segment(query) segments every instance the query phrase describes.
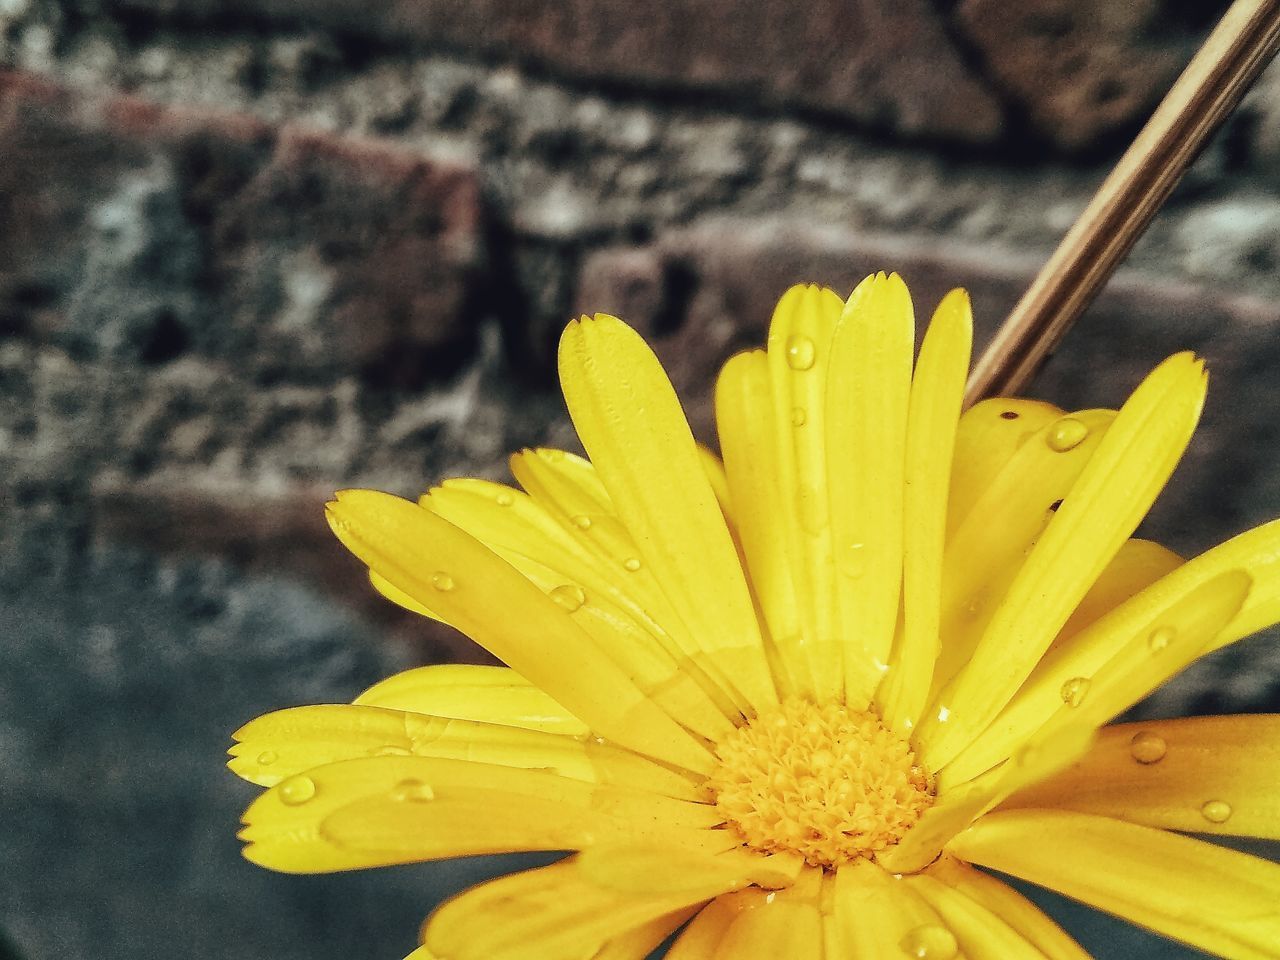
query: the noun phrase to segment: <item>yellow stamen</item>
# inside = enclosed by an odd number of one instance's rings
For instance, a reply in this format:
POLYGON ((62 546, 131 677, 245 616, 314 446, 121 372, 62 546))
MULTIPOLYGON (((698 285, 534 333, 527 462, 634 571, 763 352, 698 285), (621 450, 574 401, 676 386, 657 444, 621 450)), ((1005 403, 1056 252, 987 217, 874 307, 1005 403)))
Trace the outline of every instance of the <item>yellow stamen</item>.
POLYGON ((883 725, 878 717, 831 701, 820 706, 801 700, 789 700, 735 730, 716 747, 720 763, 708 780, 720 811, 749 847, 763 851, 800 853, 811 865, 828 867, 871 855, 897 843, 933 800, 928 774, 917 762, 909 745, 883 725))

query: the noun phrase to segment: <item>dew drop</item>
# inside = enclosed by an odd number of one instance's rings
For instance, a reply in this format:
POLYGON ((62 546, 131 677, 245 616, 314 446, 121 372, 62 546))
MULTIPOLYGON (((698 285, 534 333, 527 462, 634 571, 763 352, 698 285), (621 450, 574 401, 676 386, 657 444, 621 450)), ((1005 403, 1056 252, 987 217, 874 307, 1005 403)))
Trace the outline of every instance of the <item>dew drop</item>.
POLYGON ((442 571, 436 571, 431 575, 430 580, 433 587, 439 591, 446 592, 453 590, 455 586, 455 582, 449 574, 442 571))
POLYGON ((588 530, 592 525, 592 518, 583 514, 573 516, 572 521, 580 530, 588 530))
POLYGON ((297 775, 283 781, 278 787, 280 799, 285 805, 294 806, 303 804, 310 800, 316 795, 317 787, 313 780, 304 775, 297 775))
POLYGON ((640 559, 633 557, 629 557, 624 560, 622 565, 628 572, 635 572, 640 570, 642 565, 640 559))
POLYGON ((399 802, 413 802, 418 803, 432 801, 435 796, 434 791, 429 784, 417 779, 406 779, 401 781, 393 787, 390 796, 392 800, 399 802))
POLYGON ((1153 764, 1159 762, 1165 755, 1167 751, 1167 743, 1162 737, 1152 731, 1140 731, 1132 737, 1130 744, 1130 753, 1134 760, 1142 764, 1153 764))
POLYGON ((1148 647, 1152 653, 1158 653, 1166 649, 1176 636, 1176 629, 1169 626, 1161 626, 1152 631, 1148 638, 1148 647))
POLYGON ((953 934, 946 928, 935 924, 928 924, 911 929, 900 942, 900 947, 906 956, 923 960, 950 960, 956 956, 959 950, 958 942, 953 934))
POLYGON ((804 408, 799 406, 792 408, 791 419, 792 426, 801 427, 807 422, 807 414, 804 408))
POLYGON ((257 759, 257 763, 261 765, 266 766, 273 764, 279 759, 277 753, 272 750, 265 750, 258 755, 257 759))
POLYGON ((575 584, 563 584, 552 589, 549 594, 553 601, 570 613, 577 611, 583 606, 586 600, 586 595, 582 588, 575 584))
POLYGON ((787 339, 786 350, 787 362, 792 369, 800 371, 811 369, 814 365, 816 353, 814 342, 808 336, 794 335, 787 339))
POLYGON ((1078 419, 1071 417, 1063 417, 1050 427, 1047 436, 1048 447, 1057 452, 1066 452, 1078 446, 1088 435, 1088 427, 1078 419))
POLYGON ((853 542, 848 545, 841 556, 840 565, 841 572, 847 577, 854 579, 860 578, 865 574, 867 563, 864 544, 860 542, 853 542))
POLYGON ((497 504, 504 507, 511 506, 514 502, 514 496, 509 492, 503 491, 498 493, 495 499, 497 504))
POLYGON ((1090 679, 1083 677, 1073 677, 1064 682, 1060 690, 1060 697, 1066 705, 1073 708, 1079 707, 1087 695, 1090 685, 1090 679))
POLYGON ((1200 811, 1205 820, 1215 824, 1221 824, 1226 822, 1232 814, 1232 808, 1227 802, 1220 800, 1211 800, 1202 805, 1200 811))

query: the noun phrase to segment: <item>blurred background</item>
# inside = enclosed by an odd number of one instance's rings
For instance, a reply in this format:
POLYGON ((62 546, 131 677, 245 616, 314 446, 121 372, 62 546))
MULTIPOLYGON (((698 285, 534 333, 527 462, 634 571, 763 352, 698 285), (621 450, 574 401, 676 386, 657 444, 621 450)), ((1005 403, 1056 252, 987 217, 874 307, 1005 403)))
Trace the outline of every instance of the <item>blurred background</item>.
MULTIPOLYGON (((400 958, 414 946, 416 925, 438 899, 497 868, 482 860, 315 878, 277 877, 241 861, 233 833, 254 791, 222 768, 230 732, 258 713, 303 702, 345 701, 381 676, 414 663, 484 659, 468 641, 385 605, 325 529, 320 506, 332 489, 359 484, 411 495, 449 475, 506 478, 505 453, 529 444, 575 445, 555 387, 552 359, 560 325, 576 311, 616 311, 655 342, 706 440, 712 375, 729 353, 760 341, 773 301, 792 282, 817 280, 845 291, 872 269, 901 271, 925 314, 950 286, 970 288, 983 339, 995 328, 1226 4, 1177 0, 670 0, 658 5, 585 0, 0 0, 0 782, 0 958, 400 958)), ((1189 555, 1280 513, 1280 71, 1272 68, 1202 157, 1134 254, 1029 392, 1067 407, 1114 405, 1166 354, 1191 347, 1208 357, 1213 381, 1204 427, 1144 532, 1189 555)), ((1280 708, 1280 646, 1263 636, 1206 660, 1139 710, 1150 715, 1280 708)), ((1041 899, 1100 957, 1190 957, 1196 954, 1046 897, 1041 899)))

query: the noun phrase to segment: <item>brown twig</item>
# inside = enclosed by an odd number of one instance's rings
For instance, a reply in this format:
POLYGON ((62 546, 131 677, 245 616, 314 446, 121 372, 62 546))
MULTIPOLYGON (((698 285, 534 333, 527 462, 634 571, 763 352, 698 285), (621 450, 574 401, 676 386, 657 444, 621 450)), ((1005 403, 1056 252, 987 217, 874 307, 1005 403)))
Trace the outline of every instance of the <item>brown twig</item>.
POLYGON ((966 405, 986 397, 1015 393, 1027 384, 1126 255, 1214 131, 1229 114, 1280 46, 1280 0, 1236 0, 1179 78, 999 330, 971 373, 966 392, 966 405))

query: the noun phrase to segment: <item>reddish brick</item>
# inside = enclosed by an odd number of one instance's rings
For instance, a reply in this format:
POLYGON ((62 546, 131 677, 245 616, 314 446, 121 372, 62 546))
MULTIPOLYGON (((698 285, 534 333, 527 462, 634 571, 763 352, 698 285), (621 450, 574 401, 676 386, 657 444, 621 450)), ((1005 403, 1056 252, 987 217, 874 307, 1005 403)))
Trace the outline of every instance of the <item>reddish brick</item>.
POLYGON ((443 0, 115 0, 120 5, 194 17, 240 13, 319 25, 348 33, 526 62, 570 77, 620 82, 639 87, 741 94, 759 102, 821 111, 904 132, 985 142, 997 137, 1003 122, 999 105, 949 42, 945 21, 929 0, 814 0, 802 6, 755 0, 675 0, 654 4, 633 4, 615 0, 478 0, 465 4, 443 0))
POLYGON ((0 174, 0 326, 44 337, 62 337, 85 349, 160 362, 187 348, 276 378, 363 374, 380 382, 413 380, 445 364, 472 335, 466 307, 483 266, 478 187, 473 172, 383 144, 264 124, 246 116, 171 109, 129 98, 82 96, 20 74, 0 74, 0 148, 8 159, 0 174))
MULTIPOLYGON (((1121 128, 1150 111, 1194 53, 1200 32, 1195 23, 1181 25, 1164 0, 1136 0, 1120 3, 1109 0, 1039 0, 1012 4, 999 0, 961 0, 956 13, 958 27, 979 50, 993 76, 1007 92, 1021 102, 1042 134, 1070 150, 1091 146, 1107 133, 1121 128)), ((1195 17, 1211 23, 1214 13, 1228 4, 1215 0, 1198 8, 1195 17)))

